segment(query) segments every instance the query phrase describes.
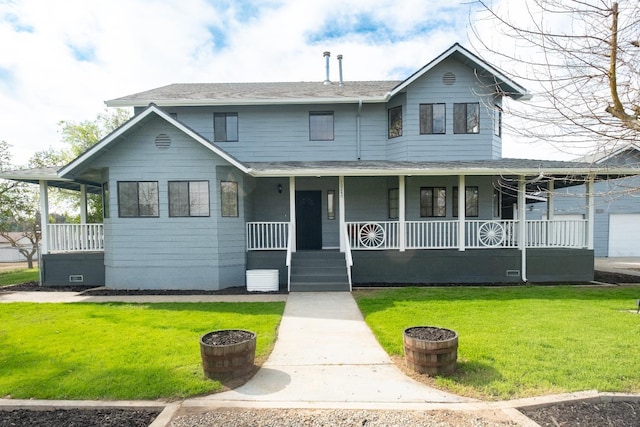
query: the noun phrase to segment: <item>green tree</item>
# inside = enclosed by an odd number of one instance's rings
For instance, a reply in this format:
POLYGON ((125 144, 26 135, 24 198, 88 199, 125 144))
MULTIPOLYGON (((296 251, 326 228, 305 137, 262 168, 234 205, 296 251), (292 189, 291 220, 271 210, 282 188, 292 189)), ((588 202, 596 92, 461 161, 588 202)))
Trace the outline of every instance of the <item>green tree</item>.
MULTIPOLYGON (((33 190, 24 184, 18 182, 6 180, 0 180, 0 235, 23 255, 27 260, 29 268, 33 268, 39 242, 41 237, 39 213, 36 194, 33 190), (18 235, 10 232, 19 231, 18 235)), ((8 170, 13 169, 10 145, 3 140, 0 144, 0 170, 8 170)))
MULTIPOLYGON (((70 121, 59 121, 61 140, 65 146, 61 149, 49 148, 34 154, 29 162, 29 167, 37 167, 64 166, 93 146, 110 133, 127 122, 132 115, 128 109, 119 108, 112 110, 106 110, 93 120, 86 120, 78 122, 70 121)), ((98 223, 103 221, 102 200, 100 195, 90 194, 87 197, 87 221, 91 223, 98 223)), ((56 203, 70 206, 73 210, 78 211, 80 202, 76 191, 58 190, 51 194, 56 203)), ((76 222, 80 222, 80 218, 77 214, 72 220, 76 222)))

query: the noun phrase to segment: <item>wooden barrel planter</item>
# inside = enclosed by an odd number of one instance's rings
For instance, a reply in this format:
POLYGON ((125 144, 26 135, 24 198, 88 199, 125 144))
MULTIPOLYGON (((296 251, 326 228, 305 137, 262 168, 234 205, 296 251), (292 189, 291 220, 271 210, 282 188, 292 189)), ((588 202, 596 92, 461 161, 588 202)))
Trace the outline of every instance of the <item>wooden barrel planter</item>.
POLYGON ((458 337, 456 332, 448 329, 428 326, 419 326, 405 329, 404 334, 404 343, 405 359, 407 367, 418 373, 425 374, 431 376, 452 374, 456 370, 457 359, 458 337))
POLYGON ((254 366, 256 343, 256 335, 254 332, 242 330, 220 330, 207 333, 200 338, 200 349, 204 374, 210 379, 219 380, 227 380, 243 376, 251 372, 254 366))

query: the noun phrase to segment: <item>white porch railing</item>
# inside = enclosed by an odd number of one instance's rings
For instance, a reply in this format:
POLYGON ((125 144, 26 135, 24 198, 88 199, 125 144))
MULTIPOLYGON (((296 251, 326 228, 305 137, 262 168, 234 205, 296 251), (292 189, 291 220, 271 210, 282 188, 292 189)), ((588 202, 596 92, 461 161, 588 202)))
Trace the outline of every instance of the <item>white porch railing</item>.
POLYGON ((405 223, 406 233, 406 249, 445 249, 456 248, 458 245, 458 221, 436 220, 438 221, 408 221, 405 223))
POLYGON ((374 250, 399 249, 399 223, 395 221, 384 221, 382 222, 346 222, 347 234, 349 245, 353 250, 374 250))
MULTIPOLYGON (((531 248, 559 247, 568 248, 587 248, 587 220, 528 220, 526 224, 526 247, 531 248)), ((400 249, 400 226, 398 221, 345 222, 345 242, 350 250, 379 250, 400 249)), ((454 249, 459 247, 458 234, 459 221, 455 220, 405 221, 405 249, 454 249)), ((518 234, 518 220, 477 220, 465 220, 465 248, 472 249, 495 248, 518 248, 520 241, 518 234)), ((286 250, 291 247, 289 240, 289 222, 253 222, 247 224, 247 250, 286 250)))
POLYGON ((249 222, 246 224, 247 230, 246 236, 247 244, 247 250, 287 250, 289 239, 289 222, 249 222))
POLYGON ((48 224, 48 239, 47 244, 49 252, 69 252, 92 251, 104 251, 104 233, 103 224, 48 224))

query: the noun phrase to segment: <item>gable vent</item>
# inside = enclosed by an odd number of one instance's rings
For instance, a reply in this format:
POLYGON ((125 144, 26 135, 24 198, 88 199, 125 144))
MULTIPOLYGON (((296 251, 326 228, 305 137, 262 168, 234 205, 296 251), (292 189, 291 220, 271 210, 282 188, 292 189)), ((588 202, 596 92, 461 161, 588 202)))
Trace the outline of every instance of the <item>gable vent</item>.
POLYGON ((455 74, 451 72, 446 72, 442 77, 442 81, 444 85, 450 86, 456 83, 456 76, 455 74))
POLYGON ((171 140, 169 136, 165 134, 159 134, 155 139, 155 143, 156 147, 161 149, 165 149, 169 148, 171 144, 171 140))

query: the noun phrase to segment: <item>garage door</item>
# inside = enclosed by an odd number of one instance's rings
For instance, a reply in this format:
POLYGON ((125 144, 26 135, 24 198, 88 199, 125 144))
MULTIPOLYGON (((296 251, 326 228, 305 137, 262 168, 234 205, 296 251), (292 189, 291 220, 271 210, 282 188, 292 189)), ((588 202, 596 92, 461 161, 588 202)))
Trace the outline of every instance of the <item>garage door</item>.
POLYGON ((635 257, 640 256, 640 214, 611 214, 609 221, 609 257, 635 257))

